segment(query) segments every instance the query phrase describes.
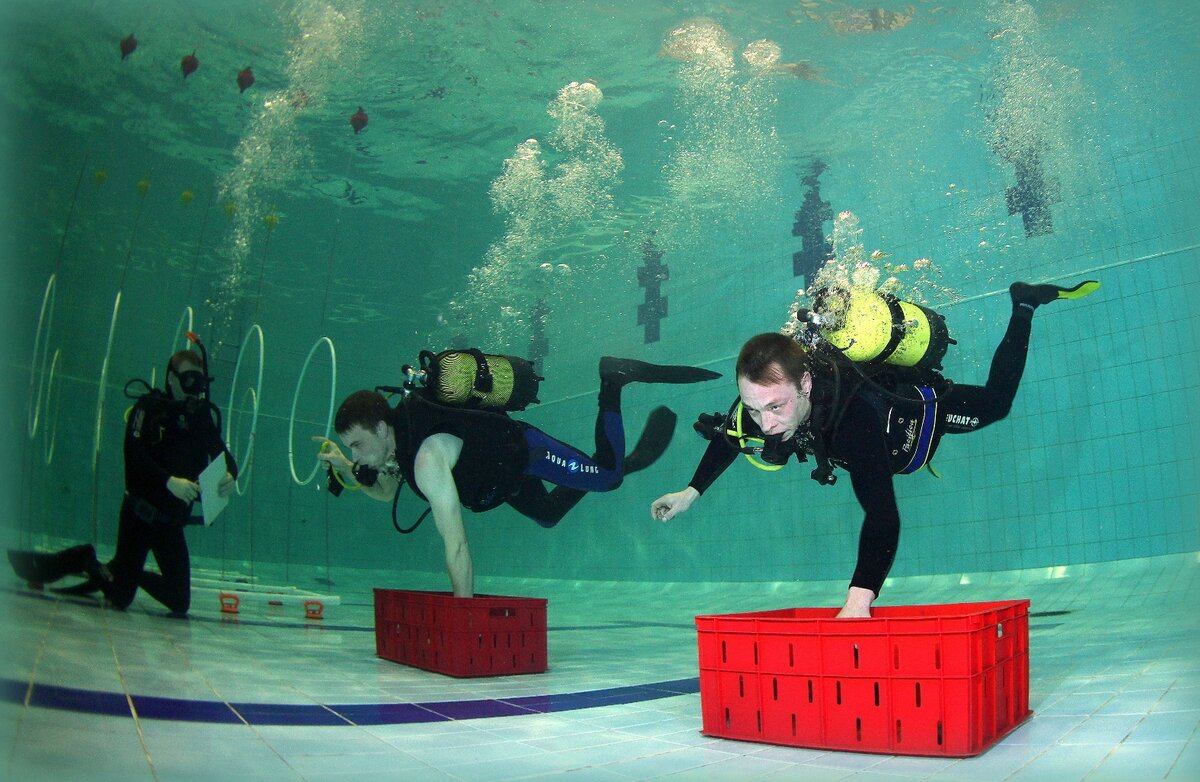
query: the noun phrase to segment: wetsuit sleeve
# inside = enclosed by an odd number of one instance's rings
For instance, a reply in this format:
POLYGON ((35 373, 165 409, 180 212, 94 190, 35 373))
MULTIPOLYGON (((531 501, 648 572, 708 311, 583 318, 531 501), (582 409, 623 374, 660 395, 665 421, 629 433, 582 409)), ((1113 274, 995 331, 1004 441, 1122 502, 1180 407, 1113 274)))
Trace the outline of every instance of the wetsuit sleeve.
POLYGON ((855 495, 865 513, 860 533, 857 566, 849 586, 869 589, 878 595, 894 560, 899 538, 900 522, 887 443, 878 418, 869 405, 860 400, 854 400, 840 425, 834 441, 834 453, 846 462, 855 495))
POLYGON ((737 451, 730 446, 725 437, 717 435, 712 438, 689 484, 701 494, 731 465, 738 455, 737 451))

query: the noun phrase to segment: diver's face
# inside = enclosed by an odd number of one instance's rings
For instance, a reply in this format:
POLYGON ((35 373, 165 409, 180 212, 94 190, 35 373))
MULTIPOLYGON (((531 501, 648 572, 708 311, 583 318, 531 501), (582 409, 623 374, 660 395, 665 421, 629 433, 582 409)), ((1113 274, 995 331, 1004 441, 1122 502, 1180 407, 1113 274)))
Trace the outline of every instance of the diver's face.
POLYGON ((379 422, 374 429, 368 429, 356 424, 345 432, 339 434, 344 446, 349 449, 352 462, 379 470, 392 458, 395 450, 394 438, 390 429, 385 422, 379 422))
POLYGON ((204 376, 201 368, 189 362, 181 364, 167 375, 167 381, 172 397, 177 400, 181 400, 189 398, 198 398, 204 389, 204 376))
POLYGON ((744 410, 766 435, 779 435, 785 440, 791 437, 811 413, 810 395, 812 379, 810 374, 805 373, 800 388, 786 380, 764 384, 755 383, 744 377, 739 377, 737 382, 744 410))

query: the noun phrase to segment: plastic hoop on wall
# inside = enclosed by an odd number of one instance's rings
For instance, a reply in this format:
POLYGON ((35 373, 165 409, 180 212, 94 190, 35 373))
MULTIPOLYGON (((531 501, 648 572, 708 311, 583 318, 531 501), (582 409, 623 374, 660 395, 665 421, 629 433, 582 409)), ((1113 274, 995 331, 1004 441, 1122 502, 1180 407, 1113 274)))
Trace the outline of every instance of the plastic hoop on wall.
MULTIPOLYGON (((249 487, 253 460, 253 448, 255 435, 252 431, 249 445, 247 449, 244 462, 238 461, 239 476, 235 484, 235 488, 239 496, 244 496, 249 487)), ((250 397, 250 406, 257 410, 258 406, 258 396, 254 388, 247 386, 245 396, 250 397)), ((236 452, 236 443, 227 441, 227 445, 236 452)))
POLYGON ((105 353, 99 380, 98 396, 93 449, 93 473, 95 469, 99 451, 102 432, 102 419, 106 395, 106 386, 110 359, 121 300, 122 292, 118 291, 115 299, 105 353))
POLYGON ((226 444, 232 442, 235 395, 247 344, 253 335, 257 335, 258 357, 257 379, 254 387, 246 390, 252 393, 251 409, 252 413, 250 431, 245 453, 237 461, 239 471, 236 488, 239 495, 244 495, 249 485, 250 466, 255 443, 259 411, 259 403, 263 378, 265 349, 263 329, 256 323, 249 328, 242 341, 231 382, 225 437, 226 444))
POLYGON ((46 381, 46 359, 48 354, 54 307, 56 300, 56 274, 51 274, 45 290, 34 341, 30 374, 29 397, 29 406, 27 414, 27 429, 29 438, 33 439, 37 433, 41 412, 43 393, 46 381), (36 384, 36 396, 34 390, 36 384))
POLYGON ((189 344, 185 333, 193 331, 194 319, 194 315, 192 307, 188 304, 185 308, 177 324, 171 344, 170 353, 172 354, 177 351, 177 347, 180 343, 181 337, 183 340, 183 347, 187 348, 189 344), (186 328, 183 326, 186 320, 186 328))
POLYGON ((336 359, 336 351, 332 340, 328 337, 322 336, 311 348, 301 370, 294 394, 289 421, 288 454, 291 473, 294 481, 301 486, 306 485, 313 480, 321 466, 321 461, 317 461, 307 478, 301 480, 297 474, 294 461, 294 430, 297 404, 302 386, 310 364, 319 346, 323 343, 327 344, 329 349, 331 365, 330 376, 330 398, 327 419, 323 436, 328 437, 331 430, 335 409, 337 372, 336 359))
POLYGON ((170 347, 169 356, 180 350, 191 348, 191 344, 187 338, 186 334, 193 331, 194 319, 194 315, 192 307, 187 305, 179 318, 170 347))
MULTIPOLYGON (((46 412, 49 417, 55 399, 54 395, 55 381, 61 353, 60 349, 56 349, 51 360, 46 388, 46 412)), ((53 421, 53 427, 49 428, 51 420, 47 419, 46 443, 44 450, 44 462, 46 466, 51 465, 54 453, 57 431, 58 416, 55 410, 53 421)))

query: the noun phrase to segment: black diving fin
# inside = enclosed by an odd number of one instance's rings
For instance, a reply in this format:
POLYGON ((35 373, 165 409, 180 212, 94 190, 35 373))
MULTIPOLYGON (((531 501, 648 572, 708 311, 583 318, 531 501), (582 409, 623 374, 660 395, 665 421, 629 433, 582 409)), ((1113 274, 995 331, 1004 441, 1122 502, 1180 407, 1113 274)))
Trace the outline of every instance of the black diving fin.
POLYGON ((639 471, 651 465, 661 457, 672 440, 677 421, 677 415, 664 405, 653 409, 635 447, 626 457, 624 463, 624 473, 627 474, 639 471))
POLYGON ((720 373, 698 367, 654 364, 633 359, 605 356, 600 359, 599 370, 602 380, 622 386, 632 382, 675 384, 688 384, 720 378, 720 373))
POLYGON ((1059 299, 1077 299, 1085 297, 1093 293, 1100 288, 1100 282, 1093 280, 1086 280, 1070 288, 1049 284, 1030 284, 1022 282, 1014 282, 1010 287, 1010 295, 1014 304, 1026 306, 1032 308, 1052 302, 1059 299))
POLYGON ((71 586, 51 589, 54 593, 63 595, 76 596, 89 595, 103 590, 104 586, 102 579, 96 576, 89 576, 87 579, 71 586))
POLYGON ((8 558, 15 573, 33 588, 40 588, 45 584, 52 583, 68 575, 87 573, 96 563, 95 549, 91 544, 84 544, 52 553, 8 549, 8 558))

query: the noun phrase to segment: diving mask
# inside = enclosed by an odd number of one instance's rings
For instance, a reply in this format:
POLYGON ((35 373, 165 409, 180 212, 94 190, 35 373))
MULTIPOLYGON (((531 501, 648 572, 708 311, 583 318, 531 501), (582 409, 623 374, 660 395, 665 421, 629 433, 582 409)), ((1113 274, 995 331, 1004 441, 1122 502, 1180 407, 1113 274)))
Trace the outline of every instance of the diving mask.
POLYGON ((207 389, 208 379, 202 371, 198 370, 188 370, 181 373, 174 373, 181 389, 186 395, 198 397, 202 395, 207 389))

